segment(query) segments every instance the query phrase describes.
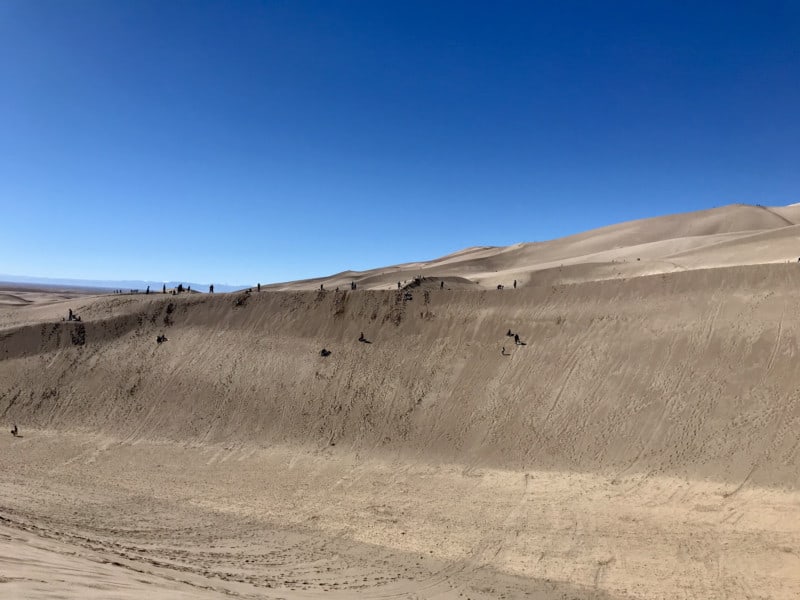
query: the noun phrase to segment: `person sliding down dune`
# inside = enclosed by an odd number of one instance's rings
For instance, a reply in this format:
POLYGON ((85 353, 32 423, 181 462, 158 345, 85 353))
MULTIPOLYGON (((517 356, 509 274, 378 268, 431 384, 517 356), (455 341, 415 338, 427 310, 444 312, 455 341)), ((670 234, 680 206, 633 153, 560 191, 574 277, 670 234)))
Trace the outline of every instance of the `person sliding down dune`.
POLYGON ((364 334, 362 331, 358 339, 359 342, 370 344, 371 342, 365 338, 364 334))

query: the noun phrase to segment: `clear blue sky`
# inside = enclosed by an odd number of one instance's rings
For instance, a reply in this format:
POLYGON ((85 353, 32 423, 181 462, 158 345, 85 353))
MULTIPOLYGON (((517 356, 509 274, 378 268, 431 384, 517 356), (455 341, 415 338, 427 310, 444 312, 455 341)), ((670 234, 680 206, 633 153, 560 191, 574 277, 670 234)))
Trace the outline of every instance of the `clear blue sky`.
POLYGON ((800 201, 800 2, 553 2, 317 1, 208 2, 124 0, 0 0, 0 273, 100 279, 131 278, 239 283, 280 281, 436 257, 473 245, 500 245, 553 238, 620 221, 739 202, 779 205, 800 201))

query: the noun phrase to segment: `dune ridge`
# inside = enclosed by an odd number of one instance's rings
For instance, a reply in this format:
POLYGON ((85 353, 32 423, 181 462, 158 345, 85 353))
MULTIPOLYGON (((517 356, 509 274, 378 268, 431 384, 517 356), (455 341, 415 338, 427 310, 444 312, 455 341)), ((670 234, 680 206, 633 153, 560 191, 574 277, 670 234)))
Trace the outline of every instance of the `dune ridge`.
POLYGON ((759 483, 796 487, 799 462, 796 435, 788 435, 800 415, 794 392, 798 384, 795 365, 798 318, 791 308, 800 277, 796 264, 700 270, 637 278, 497 291, 418 291, 407 301, 404 292, 365 291, 266 293, 193 297, 139 297, 118 307, 113 317, 105 317, 110 300, 99 298, 82 310, 84 320, 1 329, 0 415, 46 428, 84 428, 126 437, 200 442, 339 444, 358 450, 397 450, 448 461, 476 461, 504 468, 547 468, 581 470, 640 470, 716 477, 729 482, 749 476, 759 483), (518 332, 527 346, 517 346, 505 333, 518 332), (170 342, 158 346, 154 338, 165 331, 170 342), (373 343, 365 346, 356 340, 362 330, 373 343), (318 356, 323 346, 333 352, 329 358, 318 356))
POLYGON ((800 233, 796 227, 800 221, 800 205, 773 207, 734 204, 717 208, 637 220, 608 226, 549 241, 520 243, 505 247, 484 246, 467 248, 437 259, 360 271, 346 271, 332 276, 270 285, 269 288, 282 290, 317 289, 321 283, 328 288, 344 287, 355 281, 375 289, 391 289, 399 280, 408 281, 417 276, 445 277, 456 276, 465 278, 487 289, 502 285, 510 286, 515 278, 521 284, 538 285, 542 271, 580 265, 578 281, 629 277, 711 267, 796 261, 800 253, 800 233), (777 241, 769 246, 739 243, 749 238, 770 239, 777 241))

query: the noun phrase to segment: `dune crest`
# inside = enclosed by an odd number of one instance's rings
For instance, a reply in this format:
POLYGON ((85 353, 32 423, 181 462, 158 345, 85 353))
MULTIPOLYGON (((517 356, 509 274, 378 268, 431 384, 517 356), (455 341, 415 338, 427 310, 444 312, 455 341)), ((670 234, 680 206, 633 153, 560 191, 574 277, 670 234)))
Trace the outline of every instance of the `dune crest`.
MULTIPOLYGON (((543 274, 556 268, 579 267, 566 276, 562 282, 591 281, 716 267, 796 261, 800 253, 800 232, 796 227, 800 221, 800 204, 778 207, 734 204, 712 209, 625 222, 550 241, 521 243, 506 247, 477 247, 467 248, 437 259, 378 268, 360 272, 346 271, 333 276, 271 285, 272 289, 291 290, 318 289, 321 283, 328 289, 348 286, 354 281, 368 289, 391 289, 399 281, 406 283, 418 276, 464 278, 489 290, 500 284, 510 286, 515 279, 521 284, 539 285, 543 274)), ((553 281, 552 274, 544 274, 545 284, 553 281)))

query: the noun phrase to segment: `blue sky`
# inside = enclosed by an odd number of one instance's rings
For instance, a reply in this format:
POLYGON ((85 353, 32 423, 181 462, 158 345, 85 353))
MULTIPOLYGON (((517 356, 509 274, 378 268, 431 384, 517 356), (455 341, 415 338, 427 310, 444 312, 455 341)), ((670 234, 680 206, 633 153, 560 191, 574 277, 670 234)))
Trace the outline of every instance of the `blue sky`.
POLYGON ((246 284, 287 280, 437 257, 466 247, 543 240, 625 220, 741 202, 781 205, 800 201, 800 2, 588 2, 274 1, 250 2, 0 0, 0 273, 98 279, 184 280, 246 284))

